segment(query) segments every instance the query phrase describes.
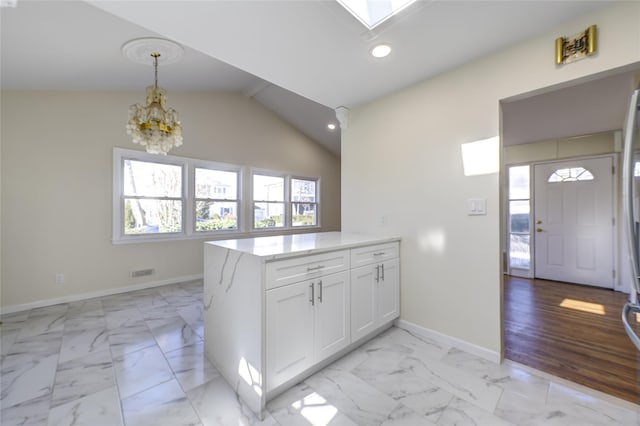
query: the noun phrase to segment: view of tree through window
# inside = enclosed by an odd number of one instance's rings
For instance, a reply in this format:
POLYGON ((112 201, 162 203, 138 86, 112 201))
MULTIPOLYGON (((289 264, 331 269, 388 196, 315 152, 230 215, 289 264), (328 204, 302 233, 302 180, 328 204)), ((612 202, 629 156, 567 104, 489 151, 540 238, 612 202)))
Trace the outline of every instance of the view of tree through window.
POLYGON ((113 243, 117 244, 130 242, 175 240, 197 238, 206 238, 216 235, 238 235, 253 232, 264 234, 280 232, 284 229, 297 229, 305 227, 320 227, 319 179, 301 176, 295 177, 285 172, 271 171, 253 171, 249 167, 170 155, 161 156, 120 148, 113 148, 113 243))
POLYGON ((254 220, 254 228, 271 228, 284 226, 284 187, 285 178, 281 176, 275 176, 259 174, 253 174, 253 181, 254 220))
POLYGON ((238 228, 238 173, 234 171, 225 171, 200 168, 195 168, 195 177, 196 217, 195 231, 229 230, 238 228))
POLYGON ((291 196, 292 218, 292 226, 313 226, 317 224, 317 215, 316 180, 296 179, 291 179, 291 196))
POLYGON ((123 193, 124 197, 124 231, 125 235, 136 234, 163 233, 174 233, 182 231, 182 213, 183 209, 182 196, 182 166, 163 164, 125 159, 123 179, 124 189, 123 193))

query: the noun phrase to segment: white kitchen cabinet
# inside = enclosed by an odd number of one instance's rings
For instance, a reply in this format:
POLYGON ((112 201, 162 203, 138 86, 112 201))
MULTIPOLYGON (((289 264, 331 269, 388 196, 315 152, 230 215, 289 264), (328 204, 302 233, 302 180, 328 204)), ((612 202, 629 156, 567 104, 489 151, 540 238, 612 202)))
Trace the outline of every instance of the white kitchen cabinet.
POLYGON ((327 232, 206 242, 204 248, 204 327, 206 355, 242 400, 259 418, 263 418, 266 403, 289 387, 354 349, 365 340, 389 327, 398 316, 399 284, 398 262, 399 254, 399 238, 355 233, 327 232))
POLYGON ((347 346, 350 342, 350 332, 348 311, 349 301, 349 275, 347 271, 326 275, 310 280, 271 289, 266 291, 266 363, 267 393, 347 346))
POLYGON ((398 243, 372 246, 352 250, 351 260, 353 264, 362 265, 351 270, 351 334, 353 342, 364 337, 384 324, 395 319, 399 316, 399 254, 398 243))

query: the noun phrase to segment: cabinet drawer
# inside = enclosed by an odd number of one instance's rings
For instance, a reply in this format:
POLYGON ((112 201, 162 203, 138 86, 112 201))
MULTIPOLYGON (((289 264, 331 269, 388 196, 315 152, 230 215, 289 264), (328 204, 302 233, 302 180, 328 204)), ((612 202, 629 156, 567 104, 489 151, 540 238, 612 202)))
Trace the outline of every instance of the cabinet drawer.
POLYGON ((351 250, 351 266, 352 268, 390 259, 399 257, 399 242, 394 242, 392 243, 381 244, 357 248, 351 250))
POLYGON ((272 262, 266 264, 266 289, 270 289, 336 272, 349 269, 349 265, 350 259, 348 250, 339 251, 301 257, 299 258, 283 260, 272 262))

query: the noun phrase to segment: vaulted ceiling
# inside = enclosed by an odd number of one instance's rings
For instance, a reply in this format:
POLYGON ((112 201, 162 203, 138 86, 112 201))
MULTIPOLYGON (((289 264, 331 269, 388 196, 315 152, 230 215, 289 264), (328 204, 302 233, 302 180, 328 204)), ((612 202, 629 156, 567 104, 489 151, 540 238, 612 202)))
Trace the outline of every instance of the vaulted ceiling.
POLYGON ((122 56, 119 48, 127 41, 138 37, 157 36, 174 40, 186 48, 181 62, 160 67, 160 84, 168 90, 238 91, 256 99, 336 155, 340 154, 340 131, 327 131, 326 124, 335 121, 334 107, 352 107, 368 102, 555 27, 564 21, 612 5, 611 1, 419 1, 370 32, 333 0, 279 1, 49 1, 17 0, 15 7, 1 8, 1 89, 86 90, 139 90, 149 84, 150 68, 131 62, 122 56), (370 49, 379 42, 389 43, 393 50, 388 57, 379 60, 370 56, 370 49))

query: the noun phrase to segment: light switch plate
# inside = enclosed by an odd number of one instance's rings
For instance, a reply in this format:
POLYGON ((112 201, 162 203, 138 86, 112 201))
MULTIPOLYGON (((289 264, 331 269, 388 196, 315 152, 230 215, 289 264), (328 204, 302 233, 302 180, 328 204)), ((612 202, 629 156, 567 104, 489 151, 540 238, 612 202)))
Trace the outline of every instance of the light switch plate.
POLYGON ((467 205, 468 215, 486 215, 486 199, 467 199, 467 205))

